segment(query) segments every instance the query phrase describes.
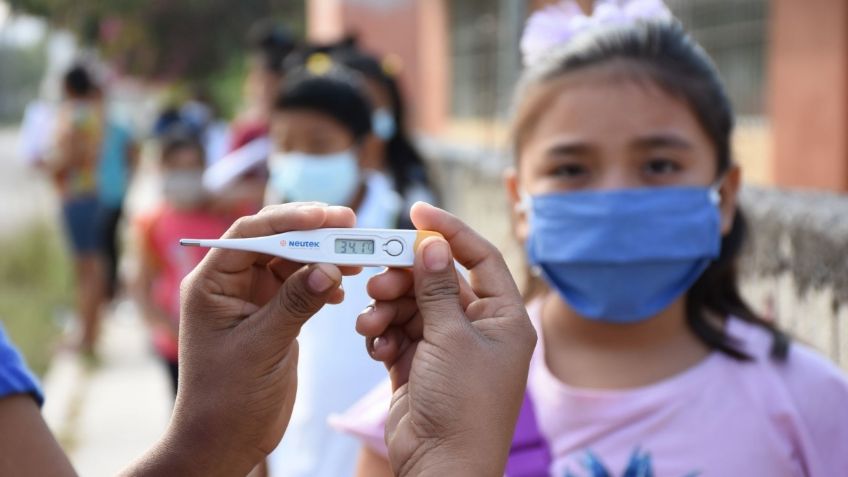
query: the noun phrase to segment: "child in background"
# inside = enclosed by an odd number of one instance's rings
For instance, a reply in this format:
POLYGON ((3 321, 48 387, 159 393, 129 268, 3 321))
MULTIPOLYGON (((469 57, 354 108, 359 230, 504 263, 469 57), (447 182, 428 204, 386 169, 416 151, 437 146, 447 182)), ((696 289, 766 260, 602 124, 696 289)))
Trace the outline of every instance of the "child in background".
POLYGON ((63 77, 64 98, 58 110, 52 148, 41 165, 53 178, 61 198, 64 224, 74 258, 77 298, 77 311, 80 321, 81 336, 75 345, 84 356, 90 359, 95 358, 95 349, 100 328, 100 309, 104 294, 104 271, 97 231, 97 221, 100 204, 98 197, 98 170, 105 123, 101 94, 91 73, 83 66, 75 65, 63 77))
MULTIPOLYGON (((845 475, 848 465, 848 383, 843 372, 808 348, 794 342, 751 310, 738 291, 736 265, 746 227, 736 203, 741 174, 731 155, 732 109, 716 70, 703 50, 672 21, 623 23, 619 14, 613 28, 597 28, 551 50, 534 52, 518 89, 513 133, 516 168, 505 181, 514 210, 515 235, 526 244, 528 260, 537 272, 536 285, 527 296, 527 307, 540 339, 529 370, 526 398, 518 423, 507 470, 509 476, 826 476, 845 475)), ((372 338, 372 356, 392 365, 407 329, 415 329, 417 319, 398 283, 411 283, 406 270, 390 270, 368 284, 377 304, 359 317, 359 329, 372 338)), ((390 476, 383 433, 390 393, 377 390, 336 423, 365 441, 359 476, 390 476)), ((555 29, 569 26, 566 3, 536 15, 526 33, 555 41, 570 36, 555 29)))
POLYGON ((159 207, 139 218, 136 228, 139 246, 139 268, 135 283, 135 297, 144 317, 150 326, 155 350, 167 367, 175 394, 177 387, 177 371, 179 316, 179 292, 181 280, 205 257, 206 249, 195 247, 181 247, 178 239, 188 237, 219 237, 226 231, 232 221, 211 210, 209 198, 202 185, 202 176, 204 168, 204 150, 200 142, 191 135, 172 133, 164 136, 161 141, 161 164, 163 188, 163 201, 159 207))
MULTIPOLYGON (((307 59, 305 67, 288 75, 286 85, 277 99, 271 119, 271 137, 274 151, 269 161, 268 204, 289 201, 315 201, 351 207, 357 214, 356 228, 393 228, 397 222, 401 200, 386 181, 363 167, 365 160, 362 147, 371 130, 371 109, 357 74, 334 64, 328 55, 316 54, 307 59)), ((385 374, 381 366, 361 352, 362 338, 353 331, 353 319, 371 301, 364 290, 367 279, 379 270, 367 267, 360 275, 344 277, 345 300, 342 304, 326 306, 303 327, 299 337, 298 388, 297 398, 285 439, 269 458, 270 475, 274 477, 332 477, 352 475, 359 444, 352 438, 334 432, 327 423, 328 416, 344 411, 381 380, 385 374)))

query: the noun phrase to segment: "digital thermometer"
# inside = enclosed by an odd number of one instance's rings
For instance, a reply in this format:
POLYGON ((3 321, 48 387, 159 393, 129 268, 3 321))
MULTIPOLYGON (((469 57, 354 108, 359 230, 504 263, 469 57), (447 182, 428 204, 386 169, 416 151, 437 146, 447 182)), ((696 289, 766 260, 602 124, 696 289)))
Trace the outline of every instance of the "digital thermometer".
POLYGON ((371 267, 378 266, 401 268, 413 266, 416 249, 427 236, 441 236, 438 232, 409 230, 378 229, 326 228, 304 231, 292 231, 270 236, 238 239, 180 239, 180 245, 230 249, 255 252, 276 256, 300 263, 328 263, 338 265, 371 267))

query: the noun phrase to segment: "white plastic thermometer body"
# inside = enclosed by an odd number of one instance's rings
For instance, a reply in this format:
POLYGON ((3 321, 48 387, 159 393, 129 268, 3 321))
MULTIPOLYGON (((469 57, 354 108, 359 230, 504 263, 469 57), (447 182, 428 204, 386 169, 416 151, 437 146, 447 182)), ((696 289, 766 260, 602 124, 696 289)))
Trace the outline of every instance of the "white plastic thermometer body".
POLYGON ((180 239, 180 245, 231 249, 255 252, 276 256, 300 263, 326 263, 349 266, 380 266, 400 268, 411 267, 414 262, 415 252, 422 240, 429 236, 441 236, 436 232, 411 230, 377 229, 327 228, 304 231, 292 231, 270 236, 239 239, 180 239))

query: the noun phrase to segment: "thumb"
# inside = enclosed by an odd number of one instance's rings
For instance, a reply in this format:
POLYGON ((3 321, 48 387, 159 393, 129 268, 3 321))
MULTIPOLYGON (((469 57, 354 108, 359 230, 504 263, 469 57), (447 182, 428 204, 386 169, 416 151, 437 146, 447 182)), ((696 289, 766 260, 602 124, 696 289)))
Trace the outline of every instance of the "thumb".
POLYGON ((291 275, 286 279, 275 295, 261 310, 258 317, 264 332, 276 335, 285 340, 292 340, 296 338, 303 324, 323 307, 337 291, 342 281, 342 273, 336 266, 327 264, 315 264, 302 268, 291 275))
POLYGON ((415 295, 419 311, 422 316, 425 340, 432 340, 435 336, 442 335, 453 327, 460 325, 466 320, 460 300, 460 286, 453 262, 452 254, 448 242, 440 237, 429 237, 423 241, 417 252, 414 267, 414 277, 415 295))

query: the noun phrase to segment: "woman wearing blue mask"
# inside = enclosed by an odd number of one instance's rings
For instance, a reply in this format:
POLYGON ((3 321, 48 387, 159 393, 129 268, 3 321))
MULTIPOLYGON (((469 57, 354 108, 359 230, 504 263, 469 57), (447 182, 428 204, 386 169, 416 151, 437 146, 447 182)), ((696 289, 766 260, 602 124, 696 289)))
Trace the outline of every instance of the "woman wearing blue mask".
MULTIPOLYGON (((535 57, 529 65, 518 88, 514 122, 515 169, 505 183, 512 202, 515 234, 524 243, 535 277, 527 295, 527 309, 539 336, 507 470, 509 476, 716 475, 822 476, 843 475, 848 467, 848 384, 843 373, 805 346, 793 343, 773 325, 759 318, 742 299, 737 287, 736 262, 745 233, 745 223, 736 203, 741 174, 731 155, 732 109, 716 70, 704 51, 672 21, 622 22, 618 16, 613 27, 598 27, 535 57)), ((410 274, 394 269, 372 279, 369 289, 377 304, 359 318, 358 329, 369 338, 371 355, 391 368, 415 351, 409 344, 421 340, 415 306, 409 306, 410 274)), ((388 408, 387 394, 374 393, 351 410, 340 425, 367 443, 358 475, 389 475, 382 431, 385 413, 370 421, 358 418, 381 406, 388 408)), ((568 3, 542 14, 552 18, 567 10, 568 3)), ((568 22, 539 21, 551 29, 568 22)), ((406 438, 391 434, 390 441, 406 438)))
MULTIPOLYGON (((366 158, 362 146, 371 131, 371 108, 358 75, 332 62, 328 55, 319 53, 307 58, 304 67, 289 74, 271 115, 271 136, 273 151, 269 163, 268 203, 314 201, 350 207, 357 213, 356 227, 364 228, 391 228, 395 226, 402 201, 384 179, 363 167, 366 158)), ((329 417, 346 409, 384 377, 382 367, 362 353, 362 338, 354 332, 354 318, 371 302, 365 291, 367 281, 378 269, 366 269, 362 274, 343 278, 343 286, 347 293, 343 303, 324 307, 300 332, 299 391, 288 433, 293 438, 283 442, 269 458, 269 469, 274 476, 335 476, 352 474, 358 447, 355 441, 332 430, 326 422, 329 417)))

